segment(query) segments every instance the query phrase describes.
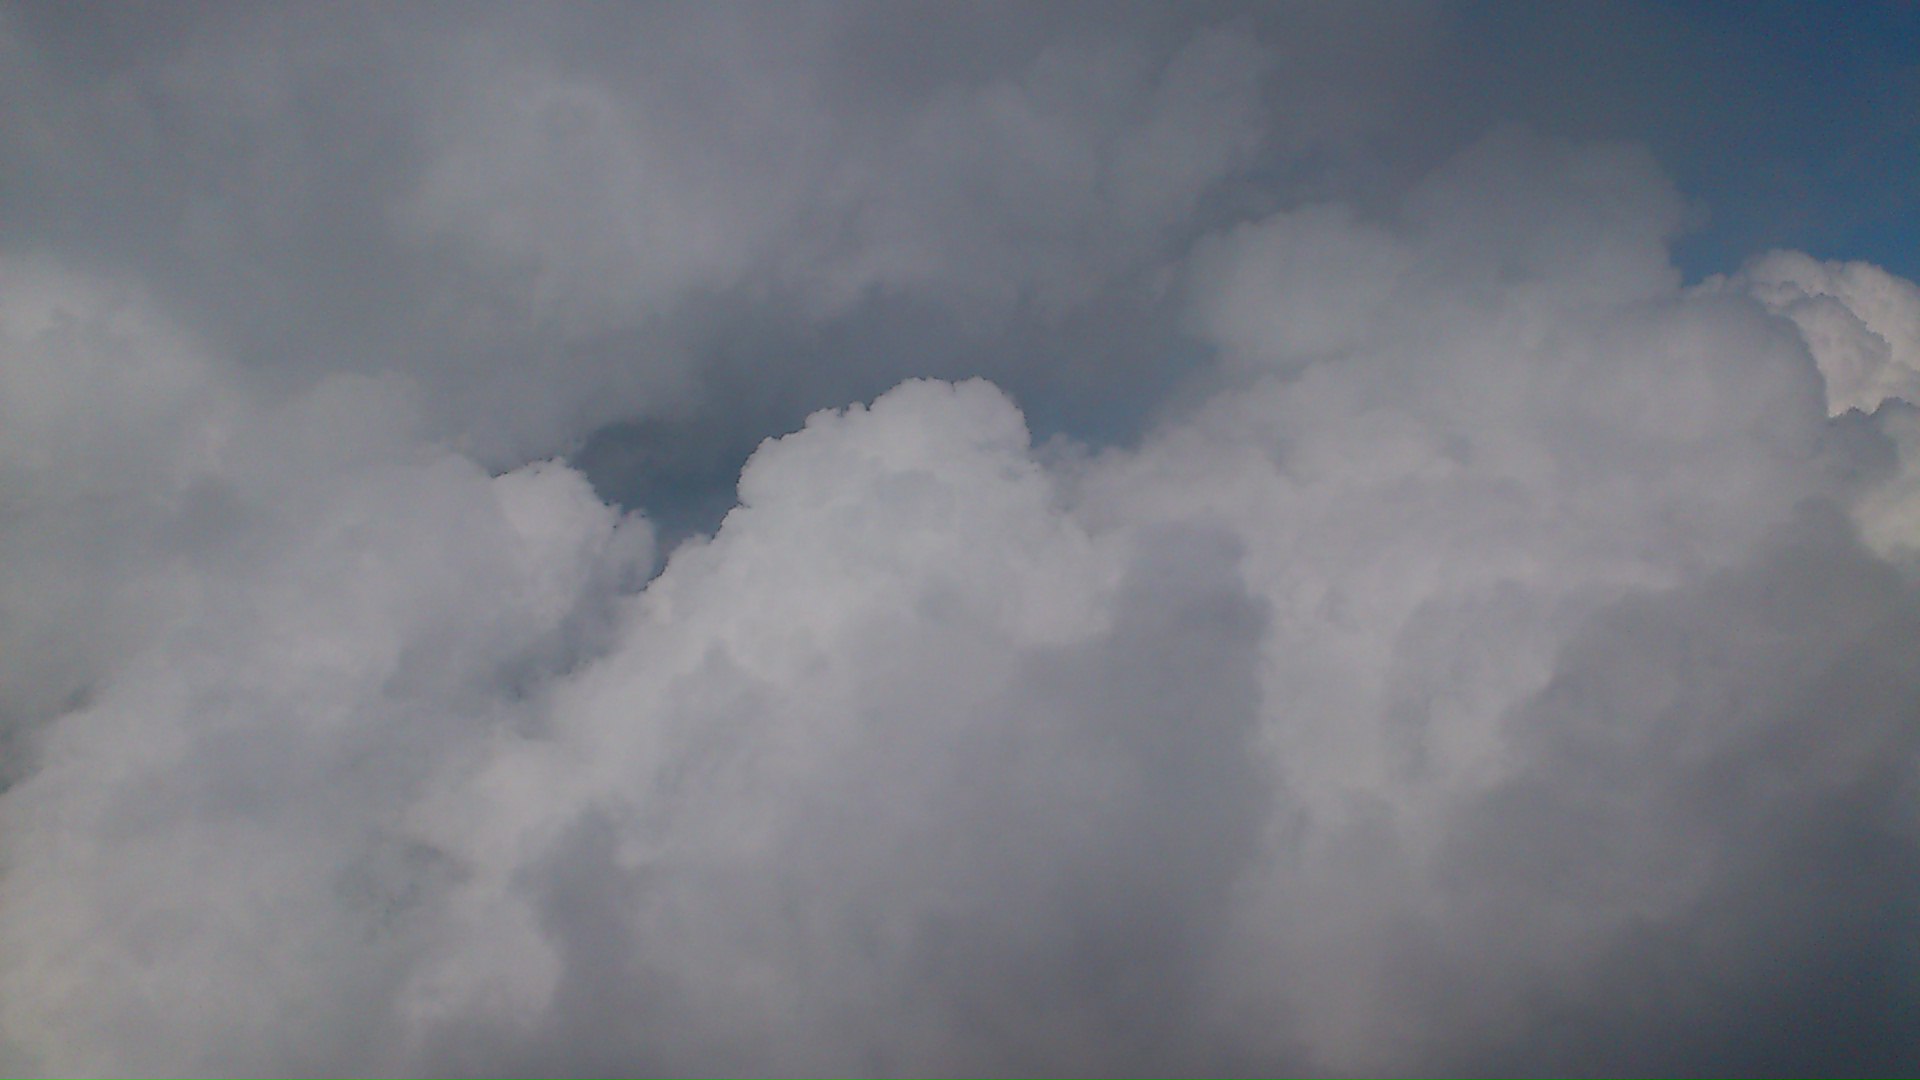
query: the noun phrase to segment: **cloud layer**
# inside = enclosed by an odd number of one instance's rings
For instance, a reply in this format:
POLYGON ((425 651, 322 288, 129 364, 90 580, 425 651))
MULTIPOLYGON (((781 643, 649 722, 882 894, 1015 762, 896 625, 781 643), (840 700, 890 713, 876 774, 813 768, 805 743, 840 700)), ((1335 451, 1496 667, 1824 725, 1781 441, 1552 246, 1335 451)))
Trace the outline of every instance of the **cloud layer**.
POLYGON ((60 1074, 1895 1072, 1914 1068, 1920 569, 1920 287, 1876 267, 1778 251, 1693 285, 1670 262, 1691 207, 1645 148, 1502 126, 1436 155, 1403 150, 1398 87, 1360 70, 1431 71, 1447 19, 1397 10, 1017 9, 1006 16, 847 8, 483 11, 454 28, 428 9, 259 9, 234 17, 9 9, 0 23, 5 162, 22 177, 0 306, 0 1071, 60 1074), (712 472, 751 450, 714 525, 712 472))

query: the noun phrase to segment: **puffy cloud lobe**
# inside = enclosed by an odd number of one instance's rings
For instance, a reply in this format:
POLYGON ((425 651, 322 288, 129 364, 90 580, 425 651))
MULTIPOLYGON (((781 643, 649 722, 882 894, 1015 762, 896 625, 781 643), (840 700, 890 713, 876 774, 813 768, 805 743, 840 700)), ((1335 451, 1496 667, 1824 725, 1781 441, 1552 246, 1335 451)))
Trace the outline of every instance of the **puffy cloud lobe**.
MULTIPOLYGON (((1262 618, 1236 578, 1232 548, 1207 534, 1171 533, 1105 552, 1046 505, 1045 486, 1018 442, 991 447, 1018 417, 987 387, 918 385, 879 401, 860 424, 830 420, 761 453, 745 486, 780 475, 793 483, 735 512, 707 550, 683 550, 637 604, 627 644, 554 699, 554 741, 507 749, 486 764, 476 795, 498 818, 478 826, 467 795, 436 813, 465 834, 447 846, 517 855, 484 875, 486 903, 525 909, 515 923, 541 927, 562 961, 540 972, 533 1037, 507 1049, 515 1066, 563 1072, 634 1062, 659 1070, 797 1067, 891 1071, 949 1063, 960 1069, 1127 1068, 1143 1054, 1178 1062, 1211 920, 1258 825, 1266 795, 1244 750, 1255 720, 1254 654, 1262 618), (945 460, 876 454, 900 438, 944 443, 945 460), (566 872, 524 879, 528 848, 567 863, 566 872)), ((457 1026, 438 1038, 461 1070, 491 1067, 489 1035, 457 1026)))
POLYGON ((1709 287, 1743 286, 1771 310, 1789 317, 1805 336, 1827 384, 1830 410, 1838 415, 1852 408, 1871 413, 1890 397, 1912 402, 1920 392, 1920 287, 1866 263, 1821 262, 1799 252, 1773 252, 1753 261, 1733 279, 1711 282, 1709 287))
POLYGON ((1709 280, 1701 287, 1708 291, 1742 289, 1797 326, 1825 379, 1829 411, 1837 416, 1853 411, 1872 415, 1871 425, 1895 447, 1896 464, 1858 494, 1854 513, 1868 542, 1884 556, 1911 561, 1920 547, 1920 443, 1912 415, 1912 403, 1920 400, 1920 287, 1867 263, 1821 262, 1801 253, 1775 251, 1754 260, 1738 274, 1709 280))
POLYGON ((399 820, 411 794, 440 758, 511 718, 511 701, 591 639, 595 593, 617 583, 618 563, 646 557, 643 525, 620 528, 576 474, 553 471, 492 479, 463 461, 374 471, 281 528, 265 523, 235 544, 267 546, 271 557, 201 575, 151 648, 102 679, 86 700, 33 740, 34 772, 9 790, 7 914, 9 1032, 64 1051, 40 1068, 191 1069, 206 1061, 228 1070, 327 1068, 349 1040, 376 1033, 384 1017, 360 1014, 404 953, 389 941, 445 861, 404 837, 399 820), (315 1016, 312 1027, 286 1029, 287 1010, 315 1016), (514 526, 531 511, 544 520, 531 535, 514 526))
MULTIPOLYGON (((1231 35, 1201 34, 1157 64, 1128 49, 1057 48, 907 103, 870 161, 927 160, 928 187, 875 181, 878 262, 788 259, 782 209, 733 223, 738 147, 695 141, 715 158, 659 156, 660 96, 480 34, 451 51, 524 93, 447 99, 429 165, 395 186, 407 228, 450 237, 483 293, 532 265, 530 304, 558 335, 620 335, 695 291, 790 275, 822 305, 926 271, 960 294, 1002 275, 1069 303, 1077 268, 1178 274, 1186 325, 1224 360, 1134 448, 1034 447, 1019 407, 987 382, 912 381, 761 444, 740 476, 737 507, 655 569, 650 526, 609 506, 565 463, 511 461, 488 422, 579 434, 588 414, 519 418, 446 400, 464 380, 430 365, 292 379, 227 360, 229 341, 180 329, 164 303, 31 261, 4 265, 0 709, 13 743, 0 810, 0 1064, 19 1072, 1228 1072, 1911 1067, 1912 720, 1916 596, 1875 531, 1911 510, 1898 476, 1908 410, 1829 420, 1838 367, 1782 289, 1837 297, 1897 355, 1912 344, 1874 301, 1911 287, 1864 271, 1749 271, 1755 287, 1682 290, 1664 255, 1682 203, 1642 152, 1500 133, 1381 208, 1321 201, 1250 216, 1165 259, 1203 219, 1200 193, 1244 145, 1263 51, 1231 35), (974 197, 986 163, 947 160, 959 134, 1031 169, 1018 186, 974 197), (1027 209, 1098 204, 1031 248, 1027 209), (528 140, 580 155, 550 177, 526 170, 528 140), (987 206, 978 233, 918 207, 987 206)), ((637 400, 616 352, 486 368, 578 397, 637 400)), ((802 70, 773 74, 766 133, 814 86, 802 70)))
POLYGON ((625 522, 565 466, 537 464, 493 479, 471 462, 412 440, 406 396, 390 385, 348 376, 281 403, 262 403, 126 299, 10 266, 21 295, 51 294, 42 308, 8 305, 8 405, 46 427, 9 452, 5 654, 11 785, 5 796, 8 1041, 26 1038, 53 1070, 221 1067, 282 1070, 335 1059, 340 1041, 383 1022, 355 1003, 394 961, 381 938, 435 865, 398 833, 400 811, 440 757, 488 730, 523 690, 594 649, 610 593, 643 577, 652 554, 644 522, 625 522), (276 1020, 283 1009, 316 1010, 313 1028, 291 1032, 276 1020), (129 414, 121 425, 98 422, 119 401, 129 414))

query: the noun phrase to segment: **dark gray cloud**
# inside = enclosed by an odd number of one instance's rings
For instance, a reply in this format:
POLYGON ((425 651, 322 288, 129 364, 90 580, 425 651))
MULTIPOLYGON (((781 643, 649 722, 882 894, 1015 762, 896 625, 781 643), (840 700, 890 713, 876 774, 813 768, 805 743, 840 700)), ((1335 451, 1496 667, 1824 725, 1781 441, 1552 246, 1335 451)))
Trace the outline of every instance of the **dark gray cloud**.
MULTIPOLYGON (((327 372, 401 370, 431 388, 431 420, 493 461, 554 451, 602 422, 696 411, 708 427, 734 412, 740 388, 728 382, 703 395, 704 372, 740 342, 725 330, 764 311, 842 322, 868 299, 902 298, 970 333, 974 356, 991 352, 1020 311, 1046 321, 1161 265, 1199 200, 1263 148, 1278 52, 1247 33, 1121 11, 1095 19, 953 10, 917 30, 919 50, 956 58, 954 72, 937 80, 886 55, 917 44, 886 10, 798 6, 773 13, 687 8, 612 13, 573 9, 187 8, 22 9, 12 13, 10 183, 6 241, 17 250, 51 245, 100 269, 139 273, 182 317, 249 366, 298 387, 327 372)), ((780 408, 788 422, 843 399, 836 387, 792 401, 807 376, 785 349, 759 341, 747 363, 776 386, 745 404, 780 408)), ((862 381, 869 396, 919 368, 899 355, 862 381)))
POLYGON ((845 6, 760 8, 13 6, 0 19, 0 754, 0 1069, 23 1074, 920 1074, 1906 1072, 1914 1062, 1920 573, 1920 288, 1887 269, 1776 250, 1697 282, 1673 258, 1701 211, 1672 134, 1757 122, 1746 106, 1670 105, 1729 76, 1646 28, 1699 29, 1674 10, 1367 6, 845 6), (1607 59, 1589 68, 1550 61, 1557 42, 1607 59))
POLYGON ((1449 957, 1479 970, 1425 972, 1437 996, 1466 980, 1529 1003, 1508 1038, 1453 1060, 1465 1071, 1561 1071, 1577 1060, 1579 1072, 1898 1073, 1916 1065, 1909 964, 1916 876, 1913 695, 1915 607, 1912 583, 1859 547, 1832 509, 1816 505, 1769 540, 1751 564, 1675 592, 1624 602, 1600 614, 1569 644, 1548 687, 1506 719, 1526 764, 1467 811, 1445 854, 1448 903, 1478 924, 1499 958, 1449 957), (1604 954, 1578 960, 1587 934, 1606 941, 1604 954))

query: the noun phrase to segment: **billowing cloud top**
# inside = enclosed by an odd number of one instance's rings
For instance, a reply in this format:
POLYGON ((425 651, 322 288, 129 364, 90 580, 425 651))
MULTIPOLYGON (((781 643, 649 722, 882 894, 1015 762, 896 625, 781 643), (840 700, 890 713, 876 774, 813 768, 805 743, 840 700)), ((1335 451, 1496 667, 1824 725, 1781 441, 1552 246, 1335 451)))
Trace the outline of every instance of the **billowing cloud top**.
POLYGON ((1897 1071, 1917 1068, 1920 876, 1920 287, 1877 266, 1777 251, 1690 283, 1671 254, 1699 212, 1644 146, 1500 123, 1465 96, 1446 125, 1425 96, 1459 26, 1450 8, 847 7, 754 8, 7 8, 0 18, 0 654, 0 1070, 13 1074, 1116 1074, 1897 1071))

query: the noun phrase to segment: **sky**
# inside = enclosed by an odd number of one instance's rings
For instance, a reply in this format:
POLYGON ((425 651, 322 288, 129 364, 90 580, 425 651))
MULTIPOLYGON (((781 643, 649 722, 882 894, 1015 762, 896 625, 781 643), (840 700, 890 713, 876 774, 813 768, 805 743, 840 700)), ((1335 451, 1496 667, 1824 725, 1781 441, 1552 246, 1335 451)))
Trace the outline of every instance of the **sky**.
POLYGON ((1920 9, 1910 4, 231 4, 0 3, 0 1072, 9 1075, 1399 1075, 1907 1073, 1920 1069, 1920 162, 1920 9))

